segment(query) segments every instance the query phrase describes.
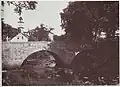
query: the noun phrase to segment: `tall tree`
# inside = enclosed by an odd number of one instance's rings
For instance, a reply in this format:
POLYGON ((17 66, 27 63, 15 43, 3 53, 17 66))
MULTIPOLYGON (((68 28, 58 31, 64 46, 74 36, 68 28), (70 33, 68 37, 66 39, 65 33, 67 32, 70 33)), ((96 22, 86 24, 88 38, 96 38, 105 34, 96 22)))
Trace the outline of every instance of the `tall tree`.
MULTIPOLYGON (((102 32, 105 32, 106 37, 104 40, 100 40, 98 44, 99 44, 97 48, 93 49, 88 49, 88 48, 80 52, 73 60, 74 64, 73 65, 74 70, 77 70, 73 72, 75 72, 79 70, 81 71, 83 71, 79 74, 82 76, 82 72, 83 72, 83 76, 85 72, 86 73, 89 74, 89 71, 86 70, 91 70, 93 75, 93 71, 98 72, 100 76, 110 77, 114 77, 118 76, 119 72, 119 68, 118 70, 119 64, 119 52, 118 47, 119 49, 119 43, 118 38, 116 41, 116 37, 115 33, 119 28, 119 2, 117 1, 102 1, 96 2, 94 1, 90 2, 80 1, 76 1, 74 2, 69 2, 69 5, 63 11, 60 15, 61 15, 62 28, 65 29, 66 35, 73 41, 77 42, 82 41, 80 42, 89 41, 87 42, 96 41, 94 42, 98 41, 102 32), (83 66, 84 68, 84 69, 79 67, 83 66), (96 67, 96 71, 95 68, 94 67, 95 65, 96 67), (83 55, 82 53, 83 51, 83 55), (101 64, 100 62, 101 60, 101 64), (80 55, 82 56, 79 56, 80 55), (81 66, 78 66, 79 65, 81 66)), ((84 44, 86 44, 85 42, 84 44)))
POLYGON ((41 24, 40 27, 36 27, 35 29, 28 31, 30 32, 29 41, 40 41, 45 40, 46 41, 50 41, 49 32, 50 34, 53 29, 54 28, 51 28, 49 29, 44 26, 44 24, 41 24))
POLYGON ((62 11, 64 12, 60 14, 61 16, 61 20, 62 24, 61 25, 63 29, 65 29, 66 34, 70 37, 70 39, 77 41, 79 41, 82 39, 80 38, 84 38, 88 41, 97 40, 98 36, 102 33, 100 32, 105 32, 108 39, 109 38, 114 38, 115 36, 115 31, 118 30, 119 13, 119 2, 115 1, 101 1, 97 2, 93 1, 93 2, 80 1, 77 1, 73 2, 69 2, 69 5, 62 11))

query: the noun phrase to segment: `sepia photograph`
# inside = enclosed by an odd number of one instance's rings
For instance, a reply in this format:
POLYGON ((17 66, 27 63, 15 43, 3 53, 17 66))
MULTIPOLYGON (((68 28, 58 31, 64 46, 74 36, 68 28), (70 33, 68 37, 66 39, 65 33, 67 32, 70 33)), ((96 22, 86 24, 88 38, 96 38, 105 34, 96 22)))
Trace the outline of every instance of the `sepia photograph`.
POLYGON ((2 86, 107 86, 120 86, 119 75, 119 32, 120 34, 119 25, 119 1, 77 1, 73 0, 49 1, 38 1, 40 0, 32 1, 6 1, 2 0, 1 3, 1 52, 1 56, 2 62, 1 60, 2 68, 1 70, 2 74, 2 86))

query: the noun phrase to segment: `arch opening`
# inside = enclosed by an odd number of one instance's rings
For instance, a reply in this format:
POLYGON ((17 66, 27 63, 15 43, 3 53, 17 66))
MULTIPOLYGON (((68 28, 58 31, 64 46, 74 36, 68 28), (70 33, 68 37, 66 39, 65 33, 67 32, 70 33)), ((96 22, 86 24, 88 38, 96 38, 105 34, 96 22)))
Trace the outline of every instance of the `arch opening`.
POLYGON ((41 50, 43 51, 38 51, 34 53, 33 53, 26 58, 23 62, 21 66, 22 70, 27 74, 25 75, 29 75, 30 77, 31 78, 42 79, 40 78, 45 79, 52 79, 50 80, 56 79, 55 82, 67 82, 72 81, 72 77, 71 73, 68 72, 72 72, 68 69, 67 68, 67 64, 65 64, 63 60, 56 54, 53 52, 45 50, 41 50), (52 65, 51 63, 52 61, 52 65))
POLYGON ((60 58, 58 55, 52 52, 45 50, 40 50, 42 51, 38 51, 34 53, 33 53, 26 58, 23 62, 21 66, 21 69, 26 73, 32 77, 36 78, 40 77, 41 78, 51 78, 56 77, 58 71, 64 68, 65 68, 65 64, 60 58), (55 76, 52 76, 53 75, 55 76))
MULTIPOLYGON (((39 62, 48 62, 51 63, 51 65, 50 66, 52 66, 52 63, 54 66, 61 67, 62 68, 62 67, 65 67, 65 64, 64 61, 62 61, 62 59, 57 54, 50 51, 47 51, 47 50, 40 50, 40 51, 35 52, 29 55, 27 58, 23 61, 23 63, 21 64, 21 67, 27 66, 27 65, 36 65, 36 64, 39 61, 39 62), (53 64, 56 63, 56 64, 53 64), (47 60, 45 61, 45 60, 47 60), (42 60, 43 60, 43 61, 42 60)), ((49 66, 49 65, 48 66, 49 66)))

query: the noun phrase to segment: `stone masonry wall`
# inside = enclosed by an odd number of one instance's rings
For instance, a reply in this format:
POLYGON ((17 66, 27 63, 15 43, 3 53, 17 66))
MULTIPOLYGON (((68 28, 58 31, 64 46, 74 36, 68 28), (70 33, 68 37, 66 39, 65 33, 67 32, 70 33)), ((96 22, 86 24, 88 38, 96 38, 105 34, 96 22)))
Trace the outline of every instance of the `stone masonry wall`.
POLYGON ((43 49, 47 49, 48 48, 48 44, 51 42, 46 42, 42 41, 40 42, 18 42, 20 43, 14 42, 3 42, 2 45, 2 64, 8 66, 12 66, 10 67, 17 65, 17 66, 21 65, 23 61, 24 61, 26 57, 35 52, 43 49))
POLYGON ((52 45, 49 45, 51 42, 41 41, 37 41, 39 42, 2 42, 2 64, 5 66, 13 67, 14 66, 20 66, 25 59, 31 54, 37 51, 44 50, 42 49, 46 50, 45 49, 55 53, 56 54, 65 62, 68 63, 70 63, 73 57, 74 57, 74 53, 69 51, 65 48, 65 44, 62 42, 63 43, 58 42, 56 44, 56 42, 54 43, 52 42, 54 45, 50 46, 52 45))

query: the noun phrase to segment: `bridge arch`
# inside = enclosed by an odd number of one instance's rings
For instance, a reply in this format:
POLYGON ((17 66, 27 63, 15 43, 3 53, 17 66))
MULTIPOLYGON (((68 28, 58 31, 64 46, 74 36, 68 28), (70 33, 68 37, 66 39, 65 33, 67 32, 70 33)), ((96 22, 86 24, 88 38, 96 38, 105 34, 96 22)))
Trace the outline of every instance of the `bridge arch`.
POLYGON ((25 61, 24 59, 21 65, 21 67, 25 67, 31 65, 29 66, 34 65, 35 65, 37 61, 38 61, 45 58, 45 59, 49 57, 50 59, 51 57, 53 61, 54 59, 57 67, 61 67, 61 68, 65 67, 65 64, 61 58, 55 53, 51 51, 45 50, 39 50, 41 51, 37 51, 31 54, 26 58, 25 57, 25 61))

